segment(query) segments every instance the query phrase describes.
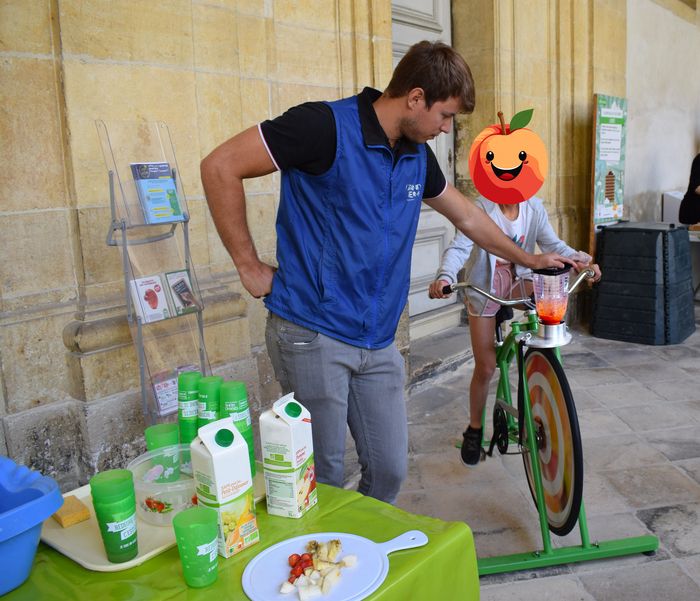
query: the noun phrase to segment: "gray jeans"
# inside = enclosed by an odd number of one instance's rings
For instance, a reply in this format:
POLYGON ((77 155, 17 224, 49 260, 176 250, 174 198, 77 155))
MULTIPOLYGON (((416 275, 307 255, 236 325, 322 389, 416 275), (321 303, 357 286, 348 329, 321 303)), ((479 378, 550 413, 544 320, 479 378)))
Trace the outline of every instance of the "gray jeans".
POLYGON ((407 421, 404 394, 405 371, 403 358, 393 343, 384 349, 370 350, 350 345, 292 323, 269 312, 266 330, 266 343, 275 373, 284 393, 294 392, 297 400, 311 413, 316 473, 318 481, 339 487, 343 486, 346 422, 355 442, 361 470, 361 479, 357 490, 361 493, 390 503, 394 502, 407 472, 407 421))

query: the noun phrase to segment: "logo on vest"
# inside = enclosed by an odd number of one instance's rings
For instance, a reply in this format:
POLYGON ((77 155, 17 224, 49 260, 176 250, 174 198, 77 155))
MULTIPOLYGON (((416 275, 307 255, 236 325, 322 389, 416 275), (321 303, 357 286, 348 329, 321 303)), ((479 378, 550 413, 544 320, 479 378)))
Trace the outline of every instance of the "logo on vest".
POLYGON ((422 184, 406 184, 406 201, 409 202, 414 201, 422 197, 422 184))

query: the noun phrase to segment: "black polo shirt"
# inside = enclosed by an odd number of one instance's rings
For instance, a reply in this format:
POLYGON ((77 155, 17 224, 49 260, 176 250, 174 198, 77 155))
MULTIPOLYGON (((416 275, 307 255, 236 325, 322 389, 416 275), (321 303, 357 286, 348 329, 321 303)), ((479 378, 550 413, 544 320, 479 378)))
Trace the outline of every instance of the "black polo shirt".
MULTIPOLYGON (((319 175, 326 172, 333 164, 336 148, 336 129, 335 120, 331 109, 325 102, 308 102, 291 108, 275 119, 262 122, 260 128, 265 142, 277 167, 281 170, 296 168, 313 175, 319 175)), ((358 110, 364 138, 366 144, 382 144, 392 151, 395 161, 404 153, 415 151, 416 144, 405 138, 400 138, 392 149, 387 137, 380 125, 372 104, 382 94, 377 90, 367 87, 358 96, 358 110)), ((445 189, 446 181, 435 156, 430 147, 426 143, 427 163, 424 198, 433 198, 439 196, 445 189)))

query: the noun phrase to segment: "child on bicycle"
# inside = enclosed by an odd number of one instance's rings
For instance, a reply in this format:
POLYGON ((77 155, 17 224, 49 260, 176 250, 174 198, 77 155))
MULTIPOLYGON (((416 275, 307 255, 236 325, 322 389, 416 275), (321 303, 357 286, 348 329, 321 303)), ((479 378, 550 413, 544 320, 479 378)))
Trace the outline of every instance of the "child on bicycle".
MULTIPOLYGON (((591 265, 591 256, 582 251, 577 251, 558 238, 550 224, 542 200, 533 195, 543 183, 547 168, 547 157, 544 145, 535 133, 525 128, 532 114, 532 110, 519 113, 512 119, 510 127, 504 123, 500 112, 501 125, 489 126, 477 136, 470 151, 469 164, 471 176, 478 191, 482 194, 476 202, 511 239, 529 253, 534 253, 536 243, 542 252, 554 252, 570 259, 577 271, 589 266, 595 271, 594 281, 601 277, 598 265, 591 265)), ((444 253, 435 281, 429 287, 429 298, 446 298, 442 288, 457 281, 457 273, 464 265, 467 282, 503 298, 523 298, 532 295, 531 272, 522 266, 515 265, 480 248, 459 231, 444 253)), ((469 315, 469 327, 475 365, 470 385, 469 420, 460 453, 463 463, 468 466, 477 465, 481 458, 482 420, 490 383, 496 367, 496 355, 494 345, 495 317, 500 305, 467 288, 464 299, 469 315)))

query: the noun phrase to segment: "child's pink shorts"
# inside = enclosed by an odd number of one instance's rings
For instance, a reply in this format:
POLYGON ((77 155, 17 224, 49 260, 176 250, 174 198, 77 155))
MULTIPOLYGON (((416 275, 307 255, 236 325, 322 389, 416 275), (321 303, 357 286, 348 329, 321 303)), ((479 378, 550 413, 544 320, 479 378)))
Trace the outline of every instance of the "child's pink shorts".
MULTIPOLYGON (((496 268, 493 280, 493 289, 491 293, 499 297, 507 299, 514 298, 522 298, 526 296, 525 288, 522 279, 516 277, 514 267, 512 263, 499 263, 496 264, 496 268), (517 295, 513 293, 517 291, 517 295)), ((488 299, 481 313, 475 311, 471 303, 468 303, 468 311, 470 316, 490 317, 494 317, 500 308, 499 304, 488 299)))

